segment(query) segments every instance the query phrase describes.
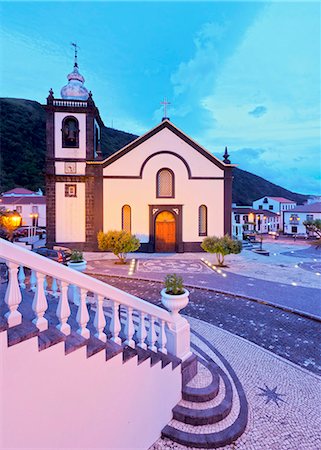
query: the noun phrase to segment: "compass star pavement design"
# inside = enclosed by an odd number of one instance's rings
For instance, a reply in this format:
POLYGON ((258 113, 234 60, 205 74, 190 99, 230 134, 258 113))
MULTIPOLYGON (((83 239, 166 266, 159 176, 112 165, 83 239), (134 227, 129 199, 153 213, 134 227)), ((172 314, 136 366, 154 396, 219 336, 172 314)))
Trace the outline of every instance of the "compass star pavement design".
POLYGON ((277 393, 277 386, 272 389, 268 388, 267 384, 266 386, 265 384, 265 389, 263 388, 258 387, 262 392, 256 395, 261 396, 266 398, 266 400, 265 404, 267 404, 271 401, 277 404, 278 408, 280 406, 278 403, 278 402, 282 402, 287 403, 281 397, 285 395, 283 394, 277 393))

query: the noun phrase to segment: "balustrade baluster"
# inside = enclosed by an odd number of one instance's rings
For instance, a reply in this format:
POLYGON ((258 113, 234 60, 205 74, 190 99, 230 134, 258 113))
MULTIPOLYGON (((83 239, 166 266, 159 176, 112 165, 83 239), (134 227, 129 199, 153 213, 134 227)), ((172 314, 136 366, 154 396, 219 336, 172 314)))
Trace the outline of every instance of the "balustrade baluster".
POLYGON ((9 327, 16 326, 22 322, 22 314, 17 310, 22 298, 21 291, 19 287, 18 278, 17 276, 18 272, 18 265, 11 262, 7 262, 8 272, 8 284, 7 289, 5 295, 5 302, 10 310, 5 315, 9 327))
POLYGON ((86 328, 86 326, 89 320, 89 316, 87 306, 86 304, 87 290, 81 288, 80 291, 80 305, 79 303, 76 319, 79 326, 77 333, 87 339, 90 337, 90 332, 88 328, 86 328))
POLYGON ((111 314, 110 331, 112 336, 111 341, 115 342, 117 344, 121 344, 121 338, 119 337, 119 333, 121 329, 121 324, 119 318, 119 308, 120 304, 116 301, 112 301, 111 312, 112 316, 111 314))
POLYGON ((167 354, 166 344, 167 342, 166 334, 165 329, 165 321, 161 319, 158 319, 159 325, 159 332, 157 341, 158 345, 158 351, 162 353, 167 354))
POLYGON ((124 329, 126 339, 124 343, 124 344, 134 348, 135 346, 135 341, 133 340, 133 336, 135 332, 135 330, 133 320, 133 308, 128 306, 126 309, 126 316, 125 331, 124 329))
POLYGON ((106 321, 104 313, 103 306, 104 297, 100 295, 95 294, 94 297, 96 301, 96 312, 94 320, 94 325, 97 331, 95 334, 95 338, 96 337, 104 342, 106 342, 107 338, 105 332, 104 333, 104 328, 106 324, 106 321))
POLYGON ((45 293, 44 284, 45 275, 37 271, 35 275, 37 282, 36 291, 33 299, 32 308, 36 316, 34 320, 32 321, 37 327, 40 331, 44 331, 44 330, 48 329, 48 321, 44 317, 45 312, 48 307, 48 305, 45 293))
POLYGON ((71 333, 71 328, 67 321, 70 315, 70 308, 68 300, 67 291, 68 293, 68 283, 61 281, 60 288, 60 296, 57 308, 56 314, 59 321, 59 324, 56 326, 58 330, 62 332, 63 334, 68 335, 71 333))
POLYGON ((56 299, 59 296, 58 291, 58 287, 57 280, 54 278, 52 278, 52 284, 51 288, 52 294, 56 299))
POLYGON ((149 321, 148 340, 148 349, 152 351, 156 352, 157 350, 155 343, 157 338, 155 330, 155 326, 154 321, 155 321, 155 317, 151 315, 149 315, 149 321))
POLYGON ((18 278, 19 284, 21 289, 25 289, 26 285, 25 284, 25 277, 26 279, 25 275, 24 268, 25 267, 21 266, 19 268, 18 278))
POLYGON ((36 271, 34 270, 31 271, 30 282, 30 289, 33 291, 37 290, 36 289, 37 280, 36 275, 36 271))
POLYGON ((139 311, 139 320, 137 334, 138 344, 137 344, 140 348, 145 349, 147 348, 147 346, 145 342, 145 337, 146 339, 147 335, 145 324, 145 315, 143 312, 139 311))

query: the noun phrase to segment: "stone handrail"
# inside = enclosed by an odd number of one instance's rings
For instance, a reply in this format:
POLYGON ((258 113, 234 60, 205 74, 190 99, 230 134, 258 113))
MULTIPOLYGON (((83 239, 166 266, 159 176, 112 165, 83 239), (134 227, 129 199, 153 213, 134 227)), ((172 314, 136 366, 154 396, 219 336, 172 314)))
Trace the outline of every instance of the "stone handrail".
POLYGON ((106 323, 104 313, 104 300, 109 300, 111 304, 111 318, 110 331, 113 341, 120 344, 121 340, 119 334, 122 325, 119 317, 120 307, 126 310, 126 321, 125 325, 126 345, 135 346, 133 338, 135 332, 133 315, 133 311, 138 312, 139 322, 137 333, 138 345, 146 349, 145 339, 149 349, 156 351, 156 342, 158 351, 169 352, 183 359, 189 355, 189 327, 186 320, 179 315, 174 315, 167 311, 142 299, 107 284, 97 279, 72 269, 0 238, 0 258, 4 259, 9 270, 9 280, 5 298, 9 311, 6 316, 9 327, 21 323, 22 318, 18 308, 22 298, 21 288, 25 287, 24 280, 24 267, 31 269, 30 285, 35 292, 32 308, 35 314, 34 324, 42 331, 48 328, 48 322, 44 316, 48 306, 46 292, 47 276, 52 278, 54 295, 59 298, 57 313, 60 322, 57 328, 65 334, 70 334, 70 327, 67 322, 70 314, 69 302, 70 298, 69 292, 71 287, 78 292, 77 299, 78 312, 77 319, 79 326, 78 333, 86 338, 90 337, 89 331, 86 326, 89 320, 86 302, 88 292, 93 293, 97 308, 95 324, 97 332, 95 336, 106 342, 106 335, 103 330, 106 323), (155 323, 158 328, 158 335, 156 334, 155 323))

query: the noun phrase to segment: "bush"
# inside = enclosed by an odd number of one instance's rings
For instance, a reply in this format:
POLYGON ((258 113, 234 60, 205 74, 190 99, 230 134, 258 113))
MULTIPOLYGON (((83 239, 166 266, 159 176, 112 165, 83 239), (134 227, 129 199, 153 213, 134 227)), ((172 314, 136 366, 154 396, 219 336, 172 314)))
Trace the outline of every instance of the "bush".
POLYGON ((82 252, 77 250, 73 250, 70 257, 70 261, 75 262, 82 262, 83 260, 83 254, 82 252))
POLYGON ((179 295, 184 293, 183 278, 174 274, 168 274, 165 279, 165 282, 166 294, 175 295, 179 295))
POLYGON ((98 248, 103 251, 110 251, 119 258, 120 262, 124 264, 126 263, 126 259, 127 253, 133 252, 139 249, 140 245, 140 241, 136 236, 129 233, 125 231, 118 231, 114 230, 106 233, 100 230, 97 236, 98 244, 98 248))
POLYGON ((219 267, 224 265, 224 259, 226 255, 233 254, 237 254, 241 252, 242 248, 242 244, 239 240, 234 240, 227 234, 223 237, 206 237, 203 241, 201 245, 202 249, 209 253, 215 253, 219 267))

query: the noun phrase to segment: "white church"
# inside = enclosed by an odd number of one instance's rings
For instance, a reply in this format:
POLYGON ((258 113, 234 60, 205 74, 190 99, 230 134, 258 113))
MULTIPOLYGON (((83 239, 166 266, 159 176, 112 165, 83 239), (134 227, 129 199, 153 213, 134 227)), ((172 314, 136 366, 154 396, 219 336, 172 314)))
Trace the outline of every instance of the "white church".
POLYGON ((123 229, 137 236, 141 243, 140 252, 186 252, 201 251, 200 244, 205 236, 231 234, 232 169, 226 149, 223 162, 178 128, 166 117, 155 127, 126 146, 103 159, 100 145, 100 134, 103 123, 91 94, 84 86, 84 78, 79 72, 76 55, 73 71, 68 75, 68 84, 61 89, 61 98, 56 100, 51 89, 45 106, 47 142, 46 172, 47 220, 47 245, 63 245, 84 250, 97 250, 97 233, 101 230, 106 231, 123 229))

